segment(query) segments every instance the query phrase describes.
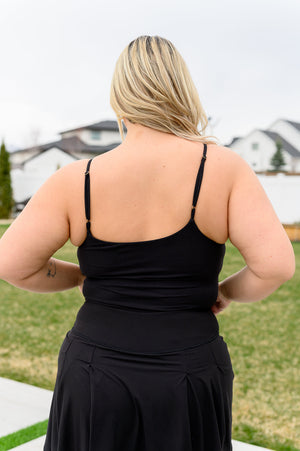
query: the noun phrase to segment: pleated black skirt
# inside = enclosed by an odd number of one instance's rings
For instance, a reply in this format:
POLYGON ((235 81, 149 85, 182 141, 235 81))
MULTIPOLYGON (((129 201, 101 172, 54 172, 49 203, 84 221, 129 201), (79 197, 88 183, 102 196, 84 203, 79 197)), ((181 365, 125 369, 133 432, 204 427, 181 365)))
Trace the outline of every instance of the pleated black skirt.
POLYGON ((231 451, 232 401, 232 387, 234 375, 227 346, 220 334, 209 342, 176 352, 145 354, 126 352, 108 348, 86 341, 71 330, 67 334, 61 347, 58 359, 58 369, 50 413, 44 451, 231 451))

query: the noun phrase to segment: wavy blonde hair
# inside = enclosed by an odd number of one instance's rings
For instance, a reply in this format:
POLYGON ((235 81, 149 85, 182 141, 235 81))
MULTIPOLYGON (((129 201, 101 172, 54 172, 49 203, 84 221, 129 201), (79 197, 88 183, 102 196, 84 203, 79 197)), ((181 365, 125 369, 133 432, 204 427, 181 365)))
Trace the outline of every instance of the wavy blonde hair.
POLYGON ((118 124, 122 140, 124 139, 122 118, 127 118, 130 122, 140 124, 164 132, 174 134, 185 139, 210 144, 217 144, 208 138, 219 139, 214 136, 203 136, 208 123, 208 119, 200 102, 199 96, 188 69, 181 55, 170 41, 158 36, 140 36, 131 42, 123 51, 117 60, 111 84, 110 103, 117 116, 118 124), (201 130, 197 130, 200 122, 201 130))

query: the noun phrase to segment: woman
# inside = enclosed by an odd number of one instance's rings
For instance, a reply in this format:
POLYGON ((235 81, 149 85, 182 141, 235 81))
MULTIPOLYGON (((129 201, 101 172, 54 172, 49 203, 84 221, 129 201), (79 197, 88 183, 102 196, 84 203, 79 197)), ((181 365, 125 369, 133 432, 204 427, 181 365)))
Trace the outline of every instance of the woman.
POLYGON ((216 315, 232 302, 253 302, 265 298, 293 275, 295 262, 291 244, 256 176, 246 163, 228 148, 218 145, 204 135, 207 119, 184 61, 172 43, 160 37, 140 36, 127 46, 118 59, 111 86, 111 104, 116 114, 123 139, 122 119, 127 127, 127 136, 118 147, 89 161, 83 160, 65 166, 48 179, 7 231, 0 242, 0 277, 16 286, 29 291, 53 292, 82 286, 85 302, 79 311, 73 329, 67 333, 59 354, 57 375, 44 451, 166 451, 231 451, 231 419, 233 371, 226 344, 220 335, 216 315), (228 237, 247 262, 242 270, 217 284, 228 237), (51 257, 69 239, 77 247, 80 266, 51 257), (200 121, 203 130, 196 129, 200 121))

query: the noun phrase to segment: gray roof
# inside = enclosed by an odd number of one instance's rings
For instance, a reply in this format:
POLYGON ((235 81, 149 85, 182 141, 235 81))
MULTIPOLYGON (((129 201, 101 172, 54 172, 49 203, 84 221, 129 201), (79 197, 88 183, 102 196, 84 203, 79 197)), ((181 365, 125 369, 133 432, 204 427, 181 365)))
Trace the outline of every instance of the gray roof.
POLYGON ((292 121, 287 120, 285 121, 289 123, 298 130, 300 131, 300 123, 292 121))
POLYGON ((300 152, 293 146, 280 135, 277 133, 272 131, 266 130, 258 130, 261 132, 265 134, 270 138, 276 143, 277 139, 279 141, 281 141, 283 150, 284 150, 290 154, 291 156, 300 158, 300 152))
POLYGON ((40 150, 44 151, 54 147, 58 148, 62 150, 71 154, 75 152, 91 153, 98 154, 103 153, 114 148, 121 143, 118 142, 103 146, 97 145, 90 145, 85 143, 76 136, 73 136, 68 138, 64 138, 59 141, 54 142, 39 146, 40 150))
MULTIPOLYGON (((54 147, 59 149, 73 156, 73 154, 78 152, 80 153, 95 154, 100 154, 110 150, 118 146, 121 142, 118 142, 103 146, 95 145, 90 145, 85 143, 76 136, 73 136, 68 138, 64 138, 60 140, 45 144, 25 149, 20 149, 11 153, 15 153, 33 150, 37 150, 38 155, 44 152, 54 147)), ((27 159, 26 162, 33 158, 37 155, 35 155, 27 159)))
POLYGON ((78 127, 73 129, 66 130, 59 133, 61 134, 73 131, 81 130, 85 129, 99 131, 103 130, 110 131, 119 131, 118 125, 117 121, 113 120, 105 120, 107 121, 102 121, 92 124, 85 126, 78 127))
POLYGON ((232 141, 228 144, 227 143, 226 147, 229 147, 239 139, 242 137, 233 137, 232 141))

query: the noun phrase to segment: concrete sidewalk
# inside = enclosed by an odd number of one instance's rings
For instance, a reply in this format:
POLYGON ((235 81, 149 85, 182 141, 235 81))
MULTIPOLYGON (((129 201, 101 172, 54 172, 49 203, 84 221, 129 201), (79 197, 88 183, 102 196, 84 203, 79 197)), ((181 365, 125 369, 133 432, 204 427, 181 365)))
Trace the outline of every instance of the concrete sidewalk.
POLYGON ((45 436, 43 436, 39 438, 20 446, 13 448, 13 451, 43 451, 43 448, 45 440, 45 436))
MULTIPOLYGON (((14 448, 13 451, 43 451, 43 447, 45 438, 45 436, 18 447, 14 448)), ((264 448, 259 447, 247 444, 237 441, 233 440, 232 442, 233 446, 233 451, 271 451, 264 448)))
MULTIPOLYGON (((46 390, 33 386, 0 377, 0 438, 11 433, 48 419, 52 397, 52 391, 46 390)), ((43 451, 45 436, 39 438, 12 449, 15 451, 43 451)), ((271 451, 266 449, 233 440, 233 451, 271 451)))
POLYGON ((52 391, 43 389, 16 381, 4 378, 0 378, 0 437, 2 437, 37 423, 48 419, 52 397, 52 391))

